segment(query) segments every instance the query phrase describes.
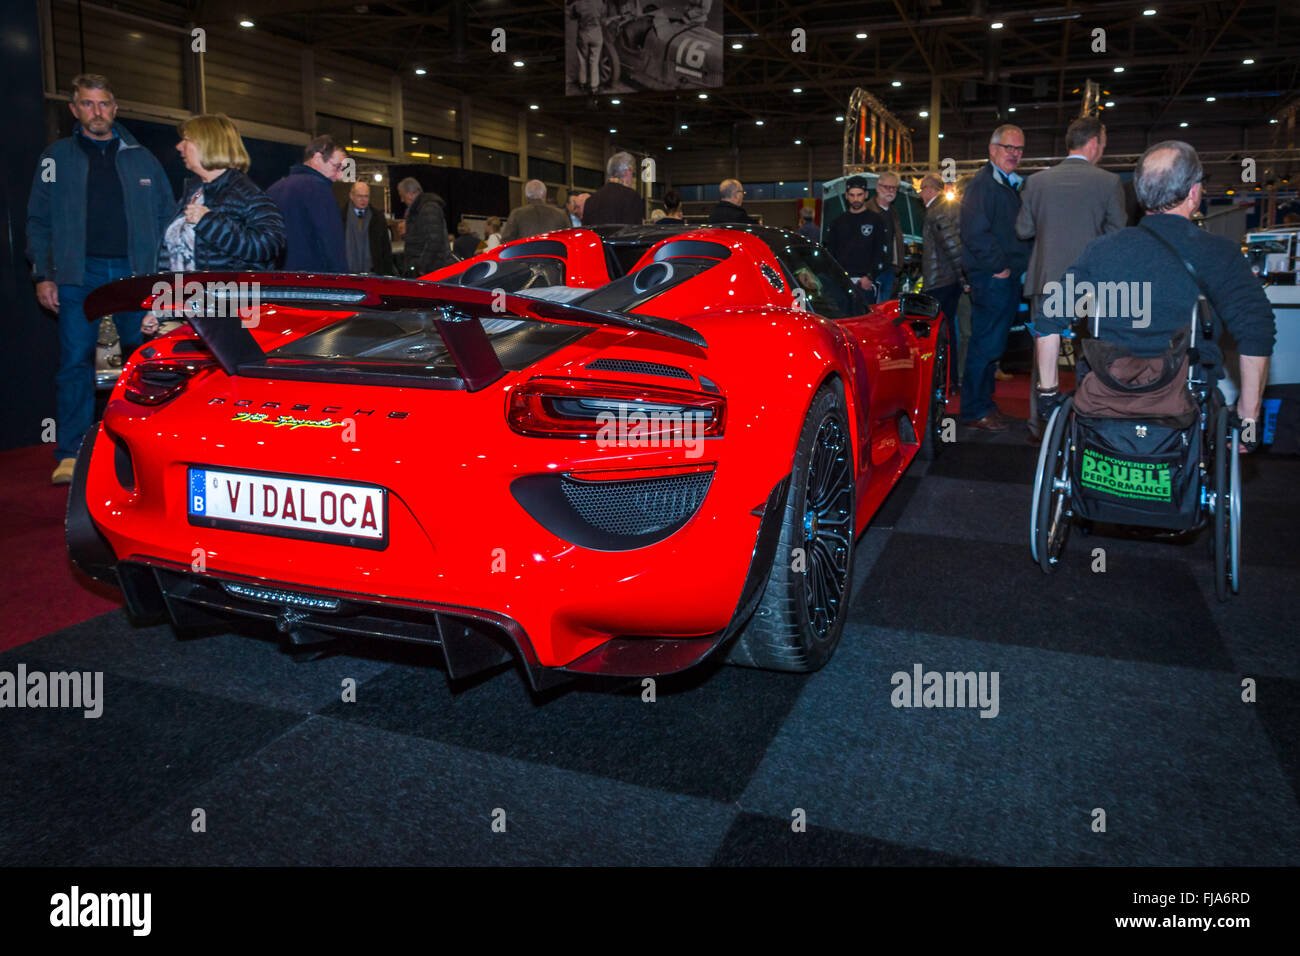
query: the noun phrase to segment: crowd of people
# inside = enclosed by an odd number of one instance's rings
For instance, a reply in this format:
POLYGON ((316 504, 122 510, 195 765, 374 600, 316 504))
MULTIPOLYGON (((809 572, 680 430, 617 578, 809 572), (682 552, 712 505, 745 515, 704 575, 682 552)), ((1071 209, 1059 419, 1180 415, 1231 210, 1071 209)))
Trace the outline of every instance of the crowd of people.
MULTIPOLYGON (((177 203, 160 162, 115 120, 117 106, 107 78, 85 73, 73 79, 73 134, 48 146, 33 183, 28 212, 28 251, 40 304, 59 316, 61 356, 57 378, 56 483, 70 482, 78 446, 93 419, 95 326, 85 321, 80 308, 90 290, 120 277, 157 272, 269 270, 421 276, 504 242, 578 225, 643 224, 647 204, 635 186, 636 158, 618 151, 607 162, 605 184, 592 193, 570 193, 563 209, 548 202, 545 183, 532 179, 523 186, 524 202, 505 219, 486 218, 481 239, 469 220, 458 223, 456 237, 449 235, 445 201, 411 176, 396 185, 406 210, 395 231, 404 244, 399 266, 384 213, 372 206, 369 184, 354 181, 341 212, 333 191, 351 160, 329 136, 317 136, 304 150, 303 159, 264 192, 248 178, 249 156, 233 123, 223 115, 198 115, 179 124, 177 150, 189 174, 177 203), (59 175, 45 177, 48 160, 59 175)), ((1148 212, 1142 231, 1125 227, 1128 215, 1119 176, 1096 167, 1105 147, 1105 128, 1095 117, 1072 122, 1065 136, 1070 155, 1055 167, 1024 180, 1016 171, 1025 148, 1024 131, 1013 125, 999 126, 990 137, 988 162, 971 178, 958 205, 944 198, 944 181, 930 174, 919 185, 925 208, 921 266, 923 286, 953 318, 963 292, 970 296, 970 333, 961 388, 962 423, 975 430, 1006 431, 1009 422, 993 400, 995 376, 1023 295, 1030 299, 1039 342, 1032 393, 1046 411, 1059 397, 1054 347, 1069 323, 1044 316, 1050 286, 1072 270, 1094 277, 1160 264, 1153 281, 1182 295, 1191 279, 1164 261, 1152 243, 1169 243, 1183 259, 1204 259, 1208 293, 1243 355, 1243 414, 1257 415, 1272 344, 1272 310, 1233 243, 1197 231, 1186 219, 1200 203, 1200 165, 1190 145, 1174 142, 1157 144, 1140 159, 1133 176, 1137 199, 1148 212), (1093 241, 1108 235, 1116 241, 1103 247, 1093 241)), ((901 182, 896 173, 882 172, 870 197, 869 179, 855 175, 846 181, 846 210, 821 231, 810 208, 801 208, 799 233, 822 242, 871 302, 891 299, 906 256, 897 206, 901 182)), ((751 223, 742 182, 726 179, 707 223, 751 223)), ((157 328, 156 319, 139 313, 114 316, 125 355, 157 328)), ((668 188, 651 223, 666 228, 685 226, 680 193, 668 188)), ((1176 313, 1161 307, 1154 329, 1165 337, 1176 313)), ((1031 413, 1031 441, 1040 434, 1031 413)))

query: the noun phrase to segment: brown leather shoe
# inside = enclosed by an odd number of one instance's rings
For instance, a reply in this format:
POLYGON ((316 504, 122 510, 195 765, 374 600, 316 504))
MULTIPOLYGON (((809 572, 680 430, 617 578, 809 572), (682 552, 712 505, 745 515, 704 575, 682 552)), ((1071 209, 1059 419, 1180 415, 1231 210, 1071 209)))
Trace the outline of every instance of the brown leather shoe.
POLYGON ((59 460, 58 464, 51 477, 52 484, 66 484, 71 483, 73 476, 76 462, 76 458, 64 458, 59 460))
POLYGON ((962 422, 963 426, 970 428, 992 432, 998 432, 1007 431, 1008 425, 999 418, 997 412, 990 412, 981 418, 962 422))
POLYGON ((996 368, 994 377, 996 381, 1010 381, 1015 377, 1011 374, 1003 371, 1001 368, 996 368))

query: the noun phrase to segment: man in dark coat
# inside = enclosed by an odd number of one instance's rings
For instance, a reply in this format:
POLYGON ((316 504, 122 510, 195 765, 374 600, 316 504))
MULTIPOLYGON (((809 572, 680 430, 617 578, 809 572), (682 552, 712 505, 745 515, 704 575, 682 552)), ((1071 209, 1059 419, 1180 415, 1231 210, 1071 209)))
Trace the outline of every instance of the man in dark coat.
POLYGON ((436 193, 426 193, 416 179, 409 177, 398 183, 399 196, 407 206, 405 220, 404 275, 411 277, 424 276, 453 262, 446 222, 445 203, 436 193))
POLYGON ((343 273, 348 271, 343 226, 330 184, 342 178, 347 159, 346 151, 327 136, 318 136, 304 149, 304 163, 291 166, 289 174, 272 184, 266 192, 281 210, 286 223, 286 248, 282 268, 288 271, 343 273))
POLYGON ((964 263, 971 287, 971 333, 962 385, 961 410, 964 425, 982 430, 1000 432, 1008 427, 993 399, 995 372, 1017 312, 1021 293, 1020 277, 1027 267, 1031 243, 1017 237, 1015 226, 1021 203, 1019 190, 1023 179, 1014 172, 1023 154, 1025 139, 1021 128, 1007 124, 995 129, 989 144, 990 161, 973 176, 962 198, 960 227, 964 263))
POLYGON ((920 191, 926 210, 922 233, 922 274, 924 291, 936 299, 948 320, 952 335, 950 341, 950 367, 955 369, 959 339, 957 311, 961 293, 969 289, 962 262, 962 251, 959 227, 952 208, 944 196, 944 182, 938 175, 928 174, 923 178, 920 191))
POLYGON ((612 155, 607 164, 607 183, 586 200, 582 213, 582 225, 587 226, 606 224, 623 224, 638 225, 642 223, 645 215, 645 204, 643 199, 632 187, 635 180, 635 158, 627 152, 619 152, 612 155))
POLYGON ((733 179, 726 179, 719 185, 720 200, 709 214, 708 224, 742 223, 747 224, 754 222, 743 208, 744 189, 740 181, 733 179))
POLYGON ((370 186, 366 183, 358 180, 352 187, 349 194, 349 202, 343 211, 345 246, 349 272, 391 275, 395 272, 389 232, 383 214, 370 205, 370 186))

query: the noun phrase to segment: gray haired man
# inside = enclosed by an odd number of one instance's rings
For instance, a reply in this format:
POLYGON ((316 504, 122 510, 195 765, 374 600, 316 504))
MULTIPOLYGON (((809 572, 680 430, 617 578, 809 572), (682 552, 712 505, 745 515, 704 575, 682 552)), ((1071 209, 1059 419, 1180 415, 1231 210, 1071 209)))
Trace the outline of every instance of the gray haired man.
POLYGON ((508 219, 501 232, 501 242, 508 242, 515 239, 523 238, 570 227, 569 219, 564 211, 546 202, 546 187, 542 181, 534 179, 527 182, 524 188, 525 204, 512 210, 508 219))
POLYGON ((582 225, 587 226, 606 224, 642 224, 645 214, 645 202, 633 187, 635 180, 636 160, 630 153, 620 151, 613 154, 606 165, 607 182, 586 200, 582 215, 582 225))
MULTIPOLYGON (((1197 341, 1201 362, 1209 366, 1212 384, 1223 377, 1223 356, 1218 341, 1225 327, 1235 338, 1240 356, 1240 393, 1236 409, 1245 423, 1257 422, 1275 338, 1273 309, 1235 241, 1198 229, 1189 218, 1201 206, 1203 170, 1195 149, 1183 141, 1165 141, 1148 148, 1134 168, 1136 197, 1148 213, 1139 225, 1093 240, 1066 272, 1062 282, 1066 289, 1083 289, 1083 283, 1128 289, 1128 302, 1140 295, 1144 314, 1139 319, 1121 309, 1098 309, 1099 338, 1139 355, 1158 356, 1169 348, 1172 335, 1188 326, 1201 289, 1193 273, 1201 279, 1221 323, 1209 338, 1197 341)), ((1040 386, 1037 392, 1039 418, 1046 420, 1060 400, 1057 365, 1060 337, 1076 313, 1078 302, 1054 302, 1048 296, 1034 317, 1040 386)), ((1254 428, 1245 428, 1242 437, 1254 434, 1254 428)))

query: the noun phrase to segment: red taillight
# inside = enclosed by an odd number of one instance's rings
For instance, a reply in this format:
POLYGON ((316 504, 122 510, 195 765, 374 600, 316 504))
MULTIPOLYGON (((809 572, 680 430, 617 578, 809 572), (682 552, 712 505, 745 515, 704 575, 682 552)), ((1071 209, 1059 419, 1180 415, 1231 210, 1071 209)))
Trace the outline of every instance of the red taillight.
POLYGON ((509 397, 507 416, 510 427, 516 432, 533 437, 599 438, 606 436, 635 447, 646 444, 660 445, 680 439, 709 438, 722 436, 725 422, 725 401, 722 397, 681 390, 617 382, 558 379, 534 379, 512 390, 509 397))
POLYGON ((138 404, 152 406, 164 404, 182 393, 191 379, 204 370, 215 367, 216 363, 210 359, 173 359, 140 362, 132 368, 125 387, 125 399, 138 404))

